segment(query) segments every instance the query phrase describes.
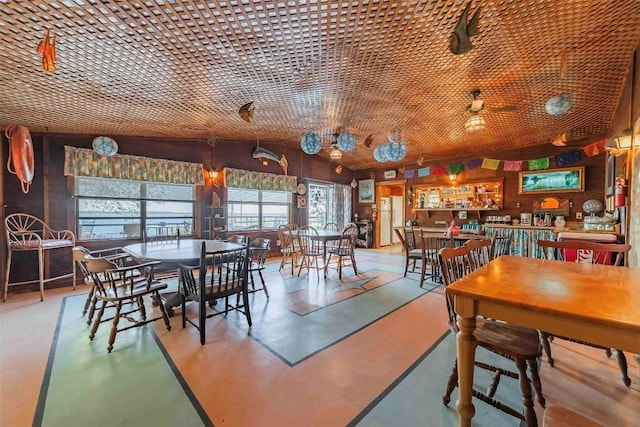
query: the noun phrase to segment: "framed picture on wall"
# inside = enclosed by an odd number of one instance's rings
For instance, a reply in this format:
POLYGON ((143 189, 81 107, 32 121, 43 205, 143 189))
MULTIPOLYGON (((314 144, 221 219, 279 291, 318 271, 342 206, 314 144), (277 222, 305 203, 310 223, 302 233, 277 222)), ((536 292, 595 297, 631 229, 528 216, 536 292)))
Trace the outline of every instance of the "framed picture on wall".
POLYGON ((584 166, 577 166, 579 167, 519 172, 519 194, 531 194, 567 192, 583 192, 585 188, 584 183, 584 166))
POLYGON ((607 155, 606 172, 605 196, 609 197, 614 195, 614 189, 615 179, 616 173, 615 156, 609 153, 607 155))
POLYGON ((365 180, 360 180, 358 185, 359 191, 359 203, 374 203, 375 199, 375 184, 373 179, 367 179, 365 180))
POLYGON ((306 196, 300 195, 298 195, 297 198, 297 208, 306 208, 306 196))

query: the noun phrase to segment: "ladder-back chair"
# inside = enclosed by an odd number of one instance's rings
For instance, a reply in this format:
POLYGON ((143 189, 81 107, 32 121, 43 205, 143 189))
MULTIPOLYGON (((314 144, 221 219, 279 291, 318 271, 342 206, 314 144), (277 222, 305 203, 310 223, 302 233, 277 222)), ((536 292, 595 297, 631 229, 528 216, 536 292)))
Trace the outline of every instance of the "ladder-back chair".
MULTIPOLYGON (((544 408, 545 402, 542 392, 537 362, 541 355, 541 350, 537 331, 503 322, 499 322, 488 319, 477 319, 474 335, 477 345, 495 354, 514 361, 518 372, 514 372, 493 366, 484 362, 474 361, 475 366, 488 370, 495 373, 485 393, 474 388, 472 392, 473 396, 508 414, 525 421, 528 427, 537 426, 537 418, 535 414, 531 388, 532 383, 536 394, 536 399, 544 408), (520 389, 524 406, 524 412, 518 411, 510 406, 497 400, 495 394, 502 374, 519 380, 520 389), (531 376, 530 380, 527 374, 527 366, 531 376)), ((456 248, 444 248, 439 250, 439 258, 446 287, 465 276, 475 269, 468 247, 464 245, 456 248)), ((451 401, 451 394, 458 385, 457 359, 456 358, 442 402, 446 405, 451 401)), ((452 296, 446 295, 446 302, 450 328, 454 334, 458 333, 457 317, 454 309, 452 296)))

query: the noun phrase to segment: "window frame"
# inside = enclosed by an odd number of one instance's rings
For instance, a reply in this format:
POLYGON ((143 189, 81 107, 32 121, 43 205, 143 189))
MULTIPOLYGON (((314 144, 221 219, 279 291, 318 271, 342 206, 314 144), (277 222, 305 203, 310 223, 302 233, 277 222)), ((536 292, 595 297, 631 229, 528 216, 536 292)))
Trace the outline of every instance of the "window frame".
POLYGON ((282 222, 287 225, 291 221, 293 197, 291 192, 285 191, 252 189, 236 187, 225 187, 226 192, 227 218, 227 229, 229 233, 252 232, 262 232, 277 231, 278 225, 273 228, 265 228, 264 222, 263 206, 286 206, 287 210, 286 221, 282 222), (231 204, 258 206, 258 229, 235 229, 231 226, 232 222, 231 220, 237 218, 243 218, 243 216, 233 216, 231 208, 231 204), (253 201, 234 200, 229 197, 230 190, 251 191, 257 192, 258 196, 258 201, 253 201), (273 202, 263 201, 263 193, 283 193, 287 195, 287 202, 273 202))
POLYGON ((141 239, 143 230, 162 219, 172 220, 184 219, 183 224, 191 222, 189 235, 196 235, 196 229, 198 202, 198 194, 196 185, 142 181, 125 180, 110 178, 79 176, 74 178, 72 187, 74 202, 74 227, 76 231, 77 241, 123 240, 141 239), (82 179, 95 180, 126 181, 139 185, 139 197, 113 197, 88 195, 80 195, 78 186, 82 179), (84 200, 132 201, 139 203, 139 212, 133 216, 80 216, 80 203, 84 200), (167 202, 191 204, 190 216, 160 217, 148 215, 147 202, 167 202), (147 198, 147 185, 186 186, 191 187, 191 199, 175 199, 147 198), (113 220, 113 224, 106 224, 106 226, 123 226, 123 233, 115 237, 104 236, 93 238, 89 234, 88 238, 81 229, 87 225, 81 224, 81 220, 113 220), (124 233, 124 224, 139 224, 139 235, 130 236, 124 233))

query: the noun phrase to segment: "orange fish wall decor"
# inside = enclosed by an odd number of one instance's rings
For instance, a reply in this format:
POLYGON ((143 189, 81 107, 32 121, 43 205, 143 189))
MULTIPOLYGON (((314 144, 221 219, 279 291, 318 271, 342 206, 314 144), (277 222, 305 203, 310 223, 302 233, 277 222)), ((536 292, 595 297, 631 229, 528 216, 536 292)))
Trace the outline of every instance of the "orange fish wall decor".
POLYGON ((47 30, 44 40, 39 44, 37 48, 37 52, 42 54, 42 65, 44 70, 48 72, 56 72, 55 60, 56 62, 55 43, 55 36, 52 38, 50 38, 50 30, 47 30))

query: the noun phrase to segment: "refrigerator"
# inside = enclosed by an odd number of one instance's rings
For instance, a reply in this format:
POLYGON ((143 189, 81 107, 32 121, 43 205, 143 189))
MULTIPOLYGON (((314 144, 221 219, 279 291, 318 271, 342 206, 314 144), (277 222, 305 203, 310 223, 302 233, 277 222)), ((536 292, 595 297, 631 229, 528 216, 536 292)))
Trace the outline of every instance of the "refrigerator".
POLYGON ((399 239, 393 230, 395 227, 402 227, 404 222, 403 201, 403 196, 387 196, 385 197, 381 197, 379 214, 380 232, 380 246, 387 246, 393 244, 399 243, 399 239))

